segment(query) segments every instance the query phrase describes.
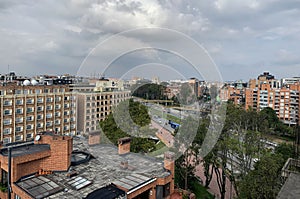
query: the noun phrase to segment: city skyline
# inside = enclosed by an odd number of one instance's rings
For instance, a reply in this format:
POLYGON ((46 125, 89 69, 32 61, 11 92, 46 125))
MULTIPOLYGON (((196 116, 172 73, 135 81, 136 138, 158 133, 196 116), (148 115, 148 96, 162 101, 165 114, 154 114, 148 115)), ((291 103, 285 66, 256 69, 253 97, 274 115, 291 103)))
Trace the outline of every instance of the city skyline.
MULTIPOLYGON (((0 56, 1 74, 9 70, 29 76, 36 74, 76 74, 87 55, 101 42, 117 33, 137 28, 165 28, 174 30, 189 36, 206 49, 218 67, 224 81, 241 79, 246 80, 253 78, 265 71, 270 71, 277 78, 300 76, 300 63, 298 43, 299 39, 299 23, 296 19, 299 14, 299 2, 290 0, 284 2, 276 0, 260 2, 252 0, 242 1, 227 1, 223 0, 211 1, 206 0, 200 2, 191 0, 186 2, 176 1, 169 2, 161 1, 128 0, 124 1, 74 1, 65 2, 55 1, 32 2, 2 1, 0 5, 0 30, 1 52, 0 56)), ((130 67, 139 64, 146 64, 144 74, 155 70, 149 64, 156 63, 180 69, 186 69, 188 64, 171 53, 163 53, 155 50, 149 51, 132 52, 115 63, 118 67, 130 67)), ((174 43, 174 38, 170 38, 156 34, 142 34, 135 37, 124 37, 121 43, 116 43, 107 49, 106 53, 97 57, 97 64, 101 65, 101 61, 112 52, 124 45, 133 45, 141 42, 146 43, 150 40, 159 38, 166 47, 174 43)), ((162 79, 166 77, 172 80, 165 67, 160 73, 162 79)), ((186 76, 193 77, 193 70, 187 70, 186 76)), ((176 76, 175 70, 171 78, 176 76)))

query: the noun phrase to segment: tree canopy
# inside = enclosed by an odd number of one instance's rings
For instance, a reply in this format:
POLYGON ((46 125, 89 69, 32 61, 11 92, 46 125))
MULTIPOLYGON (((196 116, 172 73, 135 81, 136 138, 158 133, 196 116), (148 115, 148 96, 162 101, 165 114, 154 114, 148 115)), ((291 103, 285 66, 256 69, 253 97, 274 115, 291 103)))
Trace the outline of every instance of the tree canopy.
POLYGON ((134 102, 131 98, 131 100, 122 102, 115 108, 116 112, 111 113, 104 121, 100 122, 100 126, 103 132, 106 136, 113 144, 117 145, 119 139, 125 137, 132 137, 131 146, 131 151, 137 153, 141 152, 146 153, 150 152, 155 149, 155 142, 147 138, 153 133, 153 130, 149 129, 147 125, 149 124, 151 120, 148 114, 147 107, 138 102, 134 102), (129 114, 125 115, 127 107, 129 107, 129 114), (137 128, 132 128, 135 124, 137 128), (142 136, 144 137, 137 137, 142 136))

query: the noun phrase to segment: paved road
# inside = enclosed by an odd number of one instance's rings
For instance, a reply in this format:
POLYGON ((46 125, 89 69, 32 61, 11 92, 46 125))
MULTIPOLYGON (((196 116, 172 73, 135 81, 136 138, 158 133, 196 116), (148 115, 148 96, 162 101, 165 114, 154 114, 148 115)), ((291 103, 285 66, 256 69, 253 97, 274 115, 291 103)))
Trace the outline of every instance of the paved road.
MULTIPOLYGON (((219 198, 220 198, 220 194, 219 189, 217 182, 217 177, 215 171, 211 181, 208 191, 219 198)), ((236 195, 234 187, 231 183, 229 179, 227 177, 226 182, 226 188, 225 199, 233 199, 235 196, 236 195)), ((196 176, 200 177, 203 182, 205 183, 205 178, 203 165, 202 163, 196 167, 196 173, 195 171, 196 176)))
POLYGON ((162 125, 165 123, 160 123, 156 121, 152 120, 151 119, 151 123, 152 127, 156 128, 158 131, 157 130, 156 135, 166 146, 170 147, 173 146, 174 142, 174 138, 171 132, 166 128, 165 127, 167 126, 162 125))

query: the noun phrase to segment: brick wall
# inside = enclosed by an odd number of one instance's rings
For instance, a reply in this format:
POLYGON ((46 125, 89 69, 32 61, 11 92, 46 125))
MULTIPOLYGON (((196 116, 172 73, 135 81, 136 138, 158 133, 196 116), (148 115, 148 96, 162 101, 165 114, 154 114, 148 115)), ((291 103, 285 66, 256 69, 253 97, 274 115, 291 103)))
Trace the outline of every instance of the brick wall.
POLYGON ((130 152, 130 144, 131 138, 127 137, 126 138, 122 138, 118 140, 118 153, 121 154, 125 154, 130 152))
POLYGON ((71 155, 73 146, 72 145, 72 138, 68 136, 61 136, 43 135, 39 141, 36 141, 36 143, 41 144, 50 144, 51 153, 50 157, 43 159, 41 163, 43 165, 41 166, 44 170, 59 171, 67 171, 71 163, 71 155))

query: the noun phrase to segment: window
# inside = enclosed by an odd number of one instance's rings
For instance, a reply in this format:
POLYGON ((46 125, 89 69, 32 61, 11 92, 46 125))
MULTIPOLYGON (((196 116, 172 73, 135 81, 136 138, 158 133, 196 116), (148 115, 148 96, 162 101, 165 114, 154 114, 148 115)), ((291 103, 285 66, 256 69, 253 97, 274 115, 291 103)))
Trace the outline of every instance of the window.
POLYGON ((22 141, 23 139, 23 135, 18 135, 15 137, 15 141, 22 141))
POLYGON ((16 105, 22 105, 23 104, 23 100, 21 99, 17 99, 16 101, 16 105))
POLYGON ((29 130, 33 129, 33 125, 30 124, 26 126, 26 129, 29 130))
POLYGON ((34 108, 32 107, 28 107, 27 109, 27 113, 32 113, 34 110, 34 108))
POLYGON ((15 199, 23 199, 21 197, 15 194, 15 199))
POLYGON ((60 102, 61 101, 61 97, 57 96, 55 98, 55 102, 60 102))
POLYGON ((55 124, 58 125, 60 124, 60 120, 55 120, 55 124))
POLYGON ((11 109, 8 109, 4 110, 4 115, 11 115, 12 112, 11 109))
POLYGON ((24 90, 24 94, 30 94, 31 91, 26 89, 24 90))
MULTIPOLYGON (((11 143, 11 138, 9 137, 5 138, 3 138, 3 142, 4 144, 11 143)), ((3 174, 2 175, 3 177, 3 174)))
POLYGON ((42 90, 40 89, 36 89, 35 92, 37 94, 41 94, 42 92, 42 90))
POLYGON ((39 112, 43 111, 43 106, 38 106, 37 109, 38 113, 39 112))
POLYGON ((20 118, 16 118, 16 123, 22 123, 23 122, 23 118, 21 116, 20 118))
POLYGON ((43 128, 43 123, 37 123, 37 128, 43 128))
POLYGON ((65 95, 64 100, 69 100, 69 98, 70 97, 66 96, 65 95))
POLYGON ((30 139, 34 136, 32 135, 34 134, 30 133, 26 135, 26 139, 30 139))
POLYGON ((52 105, 47 105, 46 109, 48 110, 52 110, 52 105))
POLYGON ((29 104, 33 104, 34 100, 32 98, 28 98, 30 99, 27 99, 26 103, 29 104))
POLYGON ((5 124, 3 125, 9 125, 13 122, 12 121, 11 119, 5 119, 3 123, 5 124))
POLYGON ((11 128, 5 128, 3 132, 5 136, 6 135, 11 134, 11 128))
POLYGON ((60 117, 60 112, 55 112, 55 117, 60 117))
POLYGON ((20 89, 16 90, 15 89, 15 94, 22 94, 22 90, 18 90, 20 89))
POLYGON ((37 120, 39 120, 43 119, 43 115, 37 115, 37 120))
POLYGON ((46 124, 46 127, 48 127, 52 126, 52 121, 48 121, 46 124))
POLYGON ((69 122, 69 119, 65 118, 64 120, 64 124, 65 123, 69 122))
POLYGON ((65 131, 70 129, 69 128, 68 126, 64 126, 64 129, 65 131))
POLYGON ((47 113, 46 116, 46 118, 49 118, 47 119, 52 118, 52 113, 47 113))
POLYGON ((64 108, 69 108, 69 104, 64 104, 64 108))
POLYGON ((27 116, 26 120, 29 121, 33 121, 34 120, 34 116, 27 116))
POLYGON ((61 105, 60 104, 56 104, 55 107, 56 111, 57 110, 61 108, 61 105))
POLYGON ((69 111, 64 111, 64 115, 69 115, 69 111))
POLYGON ((4 102, 4 106, 11 106, 12 104, 12 100, 5 100, 4 102))
POLYGON ((53 100, 53 98, 52 97, 48 97, 47 100, 47 102, 52 102, 53 100))
POLYGON ((21 132, 23 130, 23 126, 17 126, 16 128, 16 132, 21 132))
POLYGON ((41 97, 37 99, 37 103, 43 103, 43 97, 42 99, 41 97))

